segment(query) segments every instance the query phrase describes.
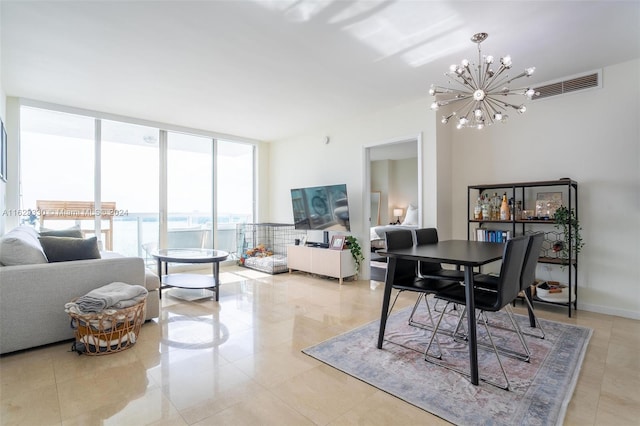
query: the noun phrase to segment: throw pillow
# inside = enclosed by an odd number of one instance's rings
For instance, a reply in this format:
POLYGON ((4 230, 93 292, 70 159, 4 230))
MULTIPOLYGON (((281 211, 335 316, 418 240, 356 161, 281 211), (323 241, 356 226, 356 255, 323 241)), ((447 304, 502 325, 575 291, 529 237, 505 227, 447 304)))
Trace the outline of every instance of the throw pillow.
POLYGON ((101 257, 98 247, 96 237, 87 238, 87 239, 68 237, 45 236, 40 238, 40 242, 49 262, 56 262, 91 259, 100 259, 101 257))
POLYGON ((407 210, 407 213, 402 223, 402 225, 406 225, 417 226, 418 224, 418 211, 417 207, 414 206, 410 204, 407 210))
POLYGON ((58 230, 42 228, 40 232, 40 236, 53 236, 64 237, 83 238, 82 230, 77 225, 70 228, 58 230))
POLYGON ((32 227, 23 225, 15 228, 1 237, 0 238, 0 264, 7 266, 30 264, 38 264, 47 263, 47 259, 38 240, 38 233, 32 227))

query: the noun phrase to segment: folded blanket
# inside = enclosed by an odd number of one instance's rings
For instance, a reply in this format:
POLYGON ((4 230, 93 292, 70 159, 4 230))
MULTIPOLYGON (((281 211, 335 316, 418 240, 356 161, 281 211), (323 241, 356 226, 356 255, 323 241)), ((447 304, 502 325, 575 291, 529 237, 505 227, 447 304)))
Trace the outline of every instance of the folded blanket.
POLYGON ((132 306, 140 302, 146 298, 148 291, 143 286, 126 284, 121 282, 114 282, 91 291, 85 295, 78 298, 75 302, 77 309, 82 312, 99 312, 105 309, 113 308, 120 309, 132 306))

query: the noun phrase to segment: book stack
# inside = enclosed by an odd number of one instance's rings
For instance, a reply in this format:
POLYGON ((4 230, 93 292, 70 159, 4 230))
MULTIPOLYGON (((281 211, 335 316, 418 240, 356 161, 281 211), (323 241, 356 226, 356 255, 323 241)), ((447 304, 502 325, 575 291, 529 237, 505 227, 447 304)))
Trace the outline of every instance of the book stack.
POLYGON ((511 231, 505 230, 492 230, 481 228, 476 228, 476 240, 486 242, 494 242, 503 243, 512 238, 511 231))

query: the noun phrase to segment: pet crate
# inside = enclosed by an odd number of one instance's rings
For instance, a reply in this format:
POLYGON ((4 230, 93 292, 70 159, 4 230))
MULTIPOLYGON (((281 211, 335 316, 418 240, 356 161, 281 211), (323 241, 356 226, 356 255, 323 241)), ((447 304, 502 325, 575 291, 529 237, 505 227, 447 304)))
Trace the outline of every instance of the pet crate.
POLYGON ((263 223, 255 224, 237 224, 236 229, 236 233, 239 263, 246 267, 271 274, 275 274, 288 271, 287 260, 287 245, 295 245, 296 239, 301 240, 307 233, 303 230, 296 230, 293 224, 263 223))

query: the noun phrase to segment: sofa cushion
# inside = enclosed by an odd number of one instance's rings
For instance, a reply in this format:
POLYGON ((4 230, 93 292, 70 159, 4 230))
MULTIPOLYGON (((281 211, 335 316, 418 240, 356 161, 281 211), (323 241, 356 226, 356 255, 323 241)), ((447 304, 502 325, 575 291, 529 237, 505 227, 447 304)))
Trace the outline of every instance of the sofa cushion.
POLYGON ((53 236, 64 237, 83 238, 82 232, 79 226, 77 225, 70 228, 58 230, 43 228, 40 231, 39 236, 53 236))
POLYGON ((29 226, 23 225, 15 228, 4 235, 0 239, 0 264, 7 266, 47 263, 47 259, 38 239, 38 235, 37 231, 29 226))
POLYGON ((39 238, 40 242, 49 262, 58 262, 91 259, 100 259, 101 257, 98 247, 96 237, 87 238, 87 239, 68 237, 45 236, 39 238))

